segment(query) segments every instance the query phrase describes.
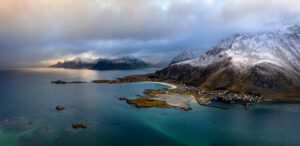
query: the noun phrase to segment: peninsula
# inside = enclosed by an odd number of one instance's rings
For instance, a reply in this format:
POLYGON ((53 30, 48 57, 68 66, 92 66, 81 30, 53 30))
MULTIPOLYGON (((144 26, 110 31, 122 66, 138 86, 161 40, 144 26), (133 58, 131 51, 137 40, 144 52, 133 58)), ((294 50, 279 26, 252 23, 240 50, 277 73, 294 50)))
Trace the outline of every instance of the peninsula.
POLYGON ((264 99, 281 101, 300 102, 300 57, 299 53, 300 39, 300 27, 296 25, 291 25, 278 30, 256 33, 238 34, 223 40, 205 53, 195 58, 194 53, 182 53, 174 58, 172 62, 168 67, 151 74, 129 76, 115 80, 95 80, 94 83, 109 83, 146 82, 163 82, 176 85, 176 89, 145 90, 144 95, 137 99, 119 98, 126 101, 130 104, 134 104, 138 107, 178 107, 184 109, 189 109, 186 101, 195 101, 202 105, 211 105, 213 101, 219 101, 231 104, 241 104, 245 105, 245 109, 249 109, 249 105, 261 103, 264 99), (195 100, 190 99, 182 95, 191 95, 195 100), (179 94, 181 98, 176 98, 179 94))

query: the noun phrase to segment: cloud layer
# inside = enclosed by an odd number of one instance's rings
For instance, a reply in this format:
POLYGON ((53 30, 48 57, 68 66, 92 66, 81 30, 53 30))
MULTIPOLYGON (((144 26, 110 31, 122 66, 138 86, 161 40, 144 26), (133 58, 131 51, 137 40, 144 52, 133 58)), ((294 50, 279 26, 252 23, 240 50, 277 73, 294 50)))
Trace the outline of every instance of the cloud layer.
POLYGON ((182 50, 190 48, 198 48, 210 46, 223 37, 239 32, 257 31, 267 29, 271 29, 289 24, 300 24, 300 1, 296 0, 226 0, 222 1, 212 0, 137 0, 47 0, 40 1, 32 0, 0 0, 0 66, 19 65, 36 65, 45 60, 58 59, 77 56, 84 54, 89 54, 93 57, 124 55, 132 55, 142 57, 151 58, 156 57, 162 59, 169 59, 182 50))

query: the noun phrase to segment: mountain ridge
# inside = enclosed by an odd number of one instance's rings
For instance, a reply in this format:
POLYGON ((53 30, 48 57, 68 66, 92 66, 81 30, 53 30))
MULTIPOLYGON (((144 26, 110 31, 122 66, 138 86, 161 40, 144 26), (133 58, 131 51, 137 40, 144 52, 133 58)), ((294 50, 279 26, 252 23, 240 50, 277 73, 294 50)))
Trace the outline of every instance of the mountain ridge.
POLYGON ((181 62, 189 60, 196 58, 201 55, 202 51, 203 50, 197 49, 189 49, 187 50, 183 51, 185 52, 180 53, 172 59, 171 63, 169 65, 175 64, 181 62))
POLYGON ((172 64, 163 70, 156 72, 161 78, 168 79, 174 79, 190 85, 211 89, 211 90, 220 89, 230 90, 238 92, 251 92, 255 94, 261 94, 265 96, 272 97, 276 96, 281 97, 300 97, 300 52, 300 30, 299 26, 293 25, 277 30, 272 31, 255 33, 239 34, 233 36, 222 40, 210 50, 195 59, 185 61, 172 64))
POLYGON ((86 59, 76 58, 72 60, 69 61, 59 62, 56 64, 50 66, 48 67, 59 68, 79 69, 84 69, 103 70, 112 70, 121 69, 119 70, 126 69, 137 69, 146 68, 150 66, 150 64, 146 62, 141 59, 133 57, 127 56, 123 56, 125 57, 104 58, 92 59, 86 59))

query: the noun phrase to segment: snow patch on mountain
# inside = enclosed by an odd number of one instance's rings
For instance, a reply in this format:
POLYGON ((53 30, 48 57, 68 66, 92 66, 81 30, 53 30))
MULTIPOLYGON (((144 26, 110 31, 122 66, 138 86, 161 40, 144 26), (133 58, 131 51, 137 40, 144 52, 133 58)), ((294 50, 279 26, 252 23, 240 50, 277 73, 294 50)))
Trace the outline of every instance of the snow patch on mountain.
POLYGON ((112 61, 110 62, 115 63, 117 64, 118 63, 129 63, 127 64, 139 62, 144 62, 142 59, 129 56, 125 56, 123 57, 114 57, 106 60, 112 61))
POLYGON ((189 60, 196 58, 202 54, 203 52, 202 50, 198 49, 188 49, 190 50, 185 50, 185 51, 179 54, 175 57, 174 58, 171 62, 170 65, 181 62, 189 60))
POLYGON ((243 34, 238 34, 223 40, 209 51, 197 58, 190 60, 177 63, 172 65, 181 65, 188 64, 194 67, 204 67, 213 63, 221 61, 225 58, 230 58, 233 65, 237 68, 242 71, 261 63, 270 63, 278 66, 284 68, 298 72, 300 72, 300 27, 296 25, 292 25, 276 30, 268 32, 251 33, 243 34))

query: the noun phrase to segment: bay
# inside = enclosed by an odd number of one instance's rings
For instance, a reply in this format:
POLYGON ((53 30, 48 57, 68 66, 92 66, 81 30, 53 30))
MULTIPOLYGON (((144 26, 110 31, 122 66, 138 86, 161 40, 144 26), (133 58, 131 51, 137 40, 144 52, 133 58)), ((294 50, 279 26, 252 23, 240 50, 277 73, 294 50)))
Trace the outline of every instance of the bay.
POLYGON ((44 68, 26 68, 24 69, 10 69, 0 70, 0 145, 6 146, 25 145, 31 146, 50 145, 68 145, 72 146, 91 145, 192 145, 300 145, 299 133, 300 133, 300 104, 274 104, 268 103, 252 106, 248 110, 244 110, 242 106, 238 105, 231 105, 229 110, 218 109, 202 106, 195 103, 191 103, 192 110, 186 111, 174 108, 137 108, 117 99, 121 97, 137 98, 136 94, 142 94, 144 89, 155 89, 168 88, 168 86, 155 83, 134 83, 112 84, 99 84, 91 83, 92 80, 101 79, 113 79, 129 75, 151 73, 156 69, 130 70, 100 71, 44 68), (69 81, 87 81, 87 83, 81 84, 51 84, 50 82, 59 79, 69 81), (74 123, 84 123, 89 127, 86 129, 74 129, 70 126, 74 123), (64 106, 66 110, 60 111, 56 111, 54 107, 58 105, 64 106))

